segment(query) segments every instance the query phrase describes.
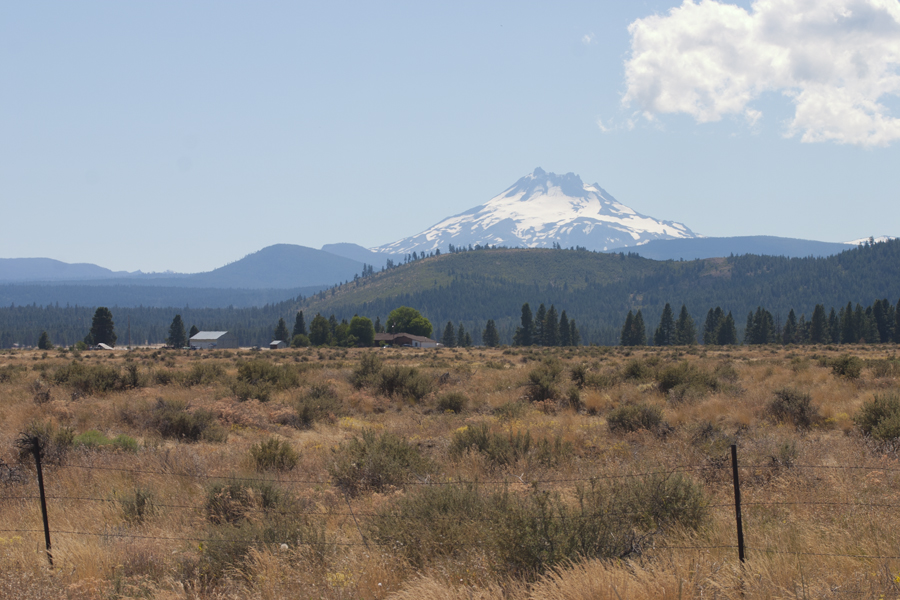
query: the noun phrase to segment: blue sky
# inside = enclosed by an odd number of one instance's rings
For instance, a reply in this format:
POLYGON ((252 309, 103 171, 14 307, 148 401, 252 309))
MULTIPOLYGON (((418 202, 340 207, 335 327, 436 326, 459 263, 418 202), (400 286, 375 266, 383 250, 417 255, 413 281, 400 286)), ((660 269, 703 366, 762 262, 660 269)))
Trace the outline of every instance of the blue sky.
POLYGON ((212 269, 276 242, 317 247, 342 240, 372 247, 420 232, 445 217, 483 203, 534 169, 576 173, 645 215, 682 222, 704 236, 772 235, 840 242, 871 235, 900 235, 900 48, 900 3, 896 0, 764 0, 727 3, 696 1, 382 3, 358 2, 53 2, 0 4, 0 258, 44 256, 126 270, 193 272, 212 269))

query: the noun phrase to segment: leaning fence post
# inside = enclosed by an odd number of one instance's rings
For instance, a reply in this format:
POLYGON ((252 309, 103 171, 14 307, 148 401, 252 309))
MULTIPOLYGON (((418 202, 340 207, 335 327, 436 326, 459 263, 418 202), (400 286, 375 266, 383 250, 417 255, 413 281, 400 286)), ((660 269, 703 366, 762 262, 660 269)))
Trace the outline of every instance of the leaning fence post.
POLYGON ((40 438, 34 435, 23 434, 18 441, 18 446, 23 450, 31 452, 35 459, 39 490, 40 500, 44 530, 46 551, 48 561, 51 567, 53 566, 53 559, 51 549, 51 544, 45 492, 43 479, 41 459, 42 445, 40 438))
POLYGON ((735 499, 735 511, 737 530, 737 535, 739 558, 741 563, 745 563, 744 543, 742 523, 741 510, 740 484, 739 479, 737 459, 737 449, 736 445, 731 445, 731 452, 733 476, 734 493, 735 499))

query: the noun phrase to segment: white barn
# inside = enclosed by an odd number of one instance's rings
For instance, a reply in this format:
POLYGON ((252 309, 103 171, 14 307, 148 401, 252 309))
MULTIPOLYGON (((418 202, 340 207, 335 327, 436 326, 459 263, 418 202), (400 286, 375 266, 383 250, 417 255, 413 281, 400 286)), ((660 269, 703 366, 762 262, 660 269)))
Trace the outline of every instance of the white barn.
POLYGON ((201 331, 190 338, 190 347, 193 349, 209 349, 238 348, 238 342, 235 335, 226 331, 201 331))

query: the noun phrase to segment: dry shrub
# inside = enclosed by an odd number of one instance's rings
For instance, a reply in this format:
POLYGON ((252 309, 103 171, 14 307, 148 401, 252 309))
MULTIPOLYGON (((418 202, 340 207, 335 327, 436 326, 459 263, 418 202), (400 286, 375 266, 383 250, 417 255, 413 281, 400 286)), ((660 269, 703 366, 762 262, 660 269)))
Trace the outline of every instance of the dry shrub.
POLYGON ((556 357, 548 357, 528 373, 528 395, 531 400, 537 402, 552 400, 556 399, 560 395, 559 386, 559 380, 563 369, 562 364, 556 357))
POLYGON ((486 456, 491 463, 497 466, 509 465, 524 459, 530 459, 545 465, 553 465, 572 454, 572 443, 564 442, 559 435, 552 439, 544 438, 533 440, 529 431, 492 432, 486 423, 480 423, 455 431, 450 448, 450 455, 458 458, 469 450, 474 450, 486 456))
POLYGON ((365 522, 371 537, 381 543, 392 545, 415 565, 424 565, 434 556, 462 557, 473 552, 486 556, 496 570, 527 579, 535 577, 555 566, 581 557, 620 558, 640 554, 645 544, 670 526, 697 528, 707 520, 708 501, 698 484, 679 474, 632 478, 615 484, 593 482, 590 488, 577 488, 574 500, 566 500, 558 493, 533 489, 525 493, 513 493, 508 490, 486 491, 472 484, 425 486, 383 506, 365 522))
POLYGON ((284 423, 302 429, 311 428, 315 422, 323 420, 332 420, 343 412, 343 406, 335 389, 327 384, 317 383, 312 385, 297 401, 293 403, 294 413, 291 419, 284 423))
POLYGON ((711 391, 715 391, 718 387, 718 381, 715 376, 694 366, 688 361, 683 361, 675 365, 671 365, 661 370, 658 376, 659 388, 662 393, 669 395, 670 400, 681 401, 698 398, 711 391))
POLYGON ((846 354, 832 360, 830 366, 835 376, 841 377, 850 380, 855 380, 860 378, 864 362, 857 357, 846 354))
POLYGON ((461 392, 452 391, 441 394, 437 399, 435 407, 439 412, 450 412, 458 414, 464 411, 468 403, 468 397, 461 392))
POLYGON ((766 409, 767 414, 776 422, 788 422, 799 428, 804 429, 811 427, 813 423, 817 422, 820 418, 818 411, 811 403, 811 396, 807 393, 801 392, 793 388, 783 388, 774 392, 775 397, 768 405, 766 409))
POLYGON ((221 426, 213 413, 204 409, 189 410, 189 403, 181 400, 159 398, 155 404, 136 407, 126 407, 121 414, 123 420, 130 425, 153 430, 163 437, 188 442, 206 441, 211 442, 223 442, 227 437, 227 433, 221 426))
POLYGON ((662 410, 658 407, 646 404, 625 404, 614 409, 608 413, 606 418, 610 431, 614 433, 628 433, 641 430, 658 431, 662 423, 662 410))

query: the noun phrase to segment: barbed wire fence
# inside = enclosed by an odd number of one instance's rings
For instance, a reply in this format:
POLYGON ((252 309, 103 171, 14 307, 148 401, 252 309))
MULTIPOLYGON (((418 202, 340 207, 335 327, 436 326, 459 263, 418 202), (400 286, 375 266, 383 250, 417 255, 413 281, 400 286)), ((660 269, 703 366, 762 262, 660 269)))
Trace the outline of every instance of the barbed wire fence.
MULTIPOLYGON (((831 553, 745 545, 743 509, 758 507, 796 507, 866 509, 899 509, 900 504, 886 502, 742 500, 740 472, 782 468, 776 464, 738 464, 737 446, 731 446, 730 464, 706 465, 684 465, 635 473, 610 474, 581 478, 558 478, 527 480, 530 485, 557 486, 563 484, 581 484, 607 480, 633 479, 652 476, 696 473, 707 471, 731 471, 734 501, 708 504, 708 509, 733 511, 735 522, 735 543, 714 545, 664 545, 658 549, 695 551, 714 550, 734 550, 740 563, 748 562, 748 553, 840 558, 863 560, 900 560, 900 554, 831 553)), ((348 499, 346 511, 277 510, 247 506, 241 511, 283 515, 353 518, 361 541, 305 541, 290 539, 262 542, 258 539, 193 536, 166 536, 124 531, 85 531, 70 529, 52 529, 47 506, 82 502, 93 503, 118 503, 122 499, 93 497, 88 495, 46 495, 39 447, 25 445, 22 449, 34 454, 39 494, 0 495, 0 502, 40 502, 44 527, 0 527, 0 533, 15 534, 44 534, 46 555, 51 567, 53 563, 51 537, 66 536, 201 543, 215 543, 319 546, 340 547, 390 547, 394 542, 376 542, 365 537, 356 518, 379 517, 379 513, 354 511, 348 499)), ((160 470, 78 464, 57 464, 52 467, 50 474, 59 469, 117 472, 132 475, 148 475, 220 482, 280 484, 302 486, 335 486, 334 482, 327 479, 310 479, 275 477, 242 477, 160 470)), ((512 479, 480 480, 418 478, 406 483, 411 486, 510 485, 512 479)), ((790 468, 823 471, 862 471, 885 473, 900 473, 900 469, 881 466, 792 464, 790 468)), ((556 515, 551 518, 586 520, 638 514, 632 510, 579 515, 556 515)), ((204 512, 209 505, 200 504, 153 502, 153 508, 204 512)), ((467 519, 473 522, 490 520, 473 515, 467 519)), ((6 486, 0 488, 4 492, 12 487, 6 486)), ((443 517, 429 517, 437 521, 443 517)), ((459 519, 455 516, 446 519, 459 519)))

